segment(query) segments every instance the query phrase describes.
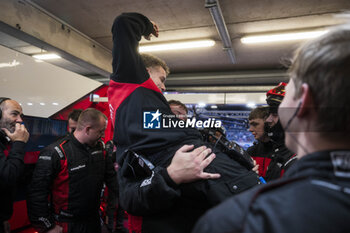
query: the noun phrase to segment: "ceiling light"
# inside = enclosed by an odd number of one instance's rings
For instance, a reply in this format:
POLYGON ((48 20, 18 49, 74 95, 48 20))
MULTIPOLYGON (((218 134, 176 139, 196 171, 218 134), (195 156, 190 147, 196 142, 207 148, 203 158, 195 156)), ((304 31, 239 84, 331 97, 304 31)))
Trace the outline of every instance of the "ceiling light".
POLYGON ((316 31, 300 32, 291 33, 271 34, 252 36, 241 37, 241 41, 244 45, 245 44, 264 43, 282 41, 300 40, 313 38, 318 37, 328 32, 328 30, 320 30, 316 31))
POLYGON ((44 60, 57 59, 62 58, 59 55, 51 53, 46 53, 48 54, 37 54, 32 56, 32 57, 40 60, 44 60))
POLYGON ((46 104, 41 102, 40 105, 43 106, 46 104))
POLYGON ((206 105, 207 104, 203 102, 199 102, 197 106, 201 108, 204 108, 206 105))
POLYGON ((199 40, 197 41, 180 42, 172 43, 167 43, 148 45, 140 46, 139 48, 139 52, 147 52, 156 51, 173 50, 186 49, 195 48, 210 47, 215 45, 215 41, 213 40, 199 40))
POLYGON ((0 63, 0 68, 8 67, 12 67, 20 65, 21 63, 15 60, 11 61, 13 62, 4 63, 0 63))
POLYGON ((254 102, 249 102, 245 105, 249 108, 253 108, 251 109, 256 108, 256 103, 254 102))
POLYGON ((27 105, 32 106, 34 104, 29 102, 28 101, 27 105))
POLYGON ((60 105, 56 102, 53 102, 52 105, 57 105, 55 106, 60 105))

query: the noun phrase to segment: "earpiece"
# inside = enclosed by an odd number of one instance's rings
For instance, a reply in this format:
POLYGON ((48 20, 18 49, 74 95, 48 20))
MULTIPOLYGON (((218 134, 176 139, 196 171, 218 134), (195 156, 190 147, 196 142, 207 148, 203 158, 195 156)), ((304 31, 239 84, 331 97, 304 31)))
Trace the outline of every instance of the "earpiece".
POLYGON ((292 116, 288 121, 286 126, 284 130, 287 131, 287 130, 292 122, 293 118, 294 119, 298 112, 302 104, 302 101, 300 101, 295 111, 292 116))
MULTIPOLYGON (((4 97, 0 97, 0 106, 2 106, 1 105, 4 101, 9 100, 10 100, 10 98, 4 97)), ((0 107, 0 121, 2 117, 2 111, 1 107, 0 107)))
POLYGON ((302 101, 300 101, 298 105, 297 110, 299 110, 302 104, 302 101))

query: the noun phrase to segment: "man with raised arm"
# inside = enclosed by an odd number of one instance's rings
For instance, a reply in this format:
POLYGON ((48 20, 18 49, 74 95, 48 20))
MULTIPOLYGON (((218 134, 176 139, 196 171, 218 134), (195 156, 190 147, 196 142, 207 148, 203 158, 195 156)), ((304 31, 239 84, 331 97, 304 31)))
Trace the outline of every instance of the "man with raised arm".
MULTIPOLYGON (((108 92, 111 117, 114 124, 114 141, 117 147, 117 159, 122 168, 119 174, 120 182, 132 178, 136 180, 141 180, 148 176, 137 175, 137 165, 132 166, 136 154, 146 159, 140 164, 146 164, 143 168, 146 174, 151 174, 140 186, 134 187, 137 192, 131 192, 121 185, 120 197, 122 201, 124 193, 130 194, 128 202, 121 202, 124 208, 128 211, 132 210, 134 214, 140 213, 143 217, 142 228, 143 232, 189 232, 197 218, 207 209, 219 203, 228 197, 245 190, 259 183, 257 175, 248 167, 244 166, 235 160, 236 153, 225 154, 220 151, 212 150, 217 156, 205 170, 207 176, 201 178, 211 178, 210 173, 220 173, 221 177, 212 181, 207 179, 184 184, 187 180, 182 180, 178 183, 167 179, 172 174, 165 168, 169 166, 176 151, 184 145, 193 145, 192 149, 205 145, 198 130, 194 128, 167 128, 149 129, 145 127, 145 113, 152 114, 151 124, 160 119, 162 115, 173 115, 167 102, 161 91, 165 91, 164 83, 168 72, 167 65, 152 56, 147 56, 143 60, 138 51, 139 42, 142 36, 149 40, 151 35, 158 36, 158 27, 146 17, 137 13, 124 13, 116 18, 112 27, 113 39, 113 71, 108 92), (167 195, 154 196, 168 189, 170 191, 176 189, 180 191, 180 195, 173 198, 167 195), (164 186, 156 186, 152 181, 156 175, 161 176, 163 180, 167 181, 164 186), (154 198, 146 198, 135 206, 134 200, 150 196, 154 198), (163 171, 152 170, 151 163, 163 171), (147 195, 151 192, 155 195, 147 195)), ((175 117, 174 122, 181 121, 175 117)))

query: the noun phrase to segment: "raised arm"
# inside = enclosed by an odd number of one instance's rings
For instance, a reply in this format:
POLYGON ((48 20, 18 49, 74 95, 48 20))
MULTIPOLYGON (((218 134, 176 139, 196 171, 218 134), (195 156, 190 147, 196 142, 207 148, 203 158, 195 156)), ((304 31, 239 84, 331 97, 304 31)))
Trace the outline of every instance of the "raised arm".
POLYGON ((115 82, 140 84, 147 80, 149 76, 144 66, 138 51, 139 42, 143 36, 147 39, 151 39, 151 35, 158 36, 158 28, 156 24, 152 22, 146 17, 138 13, 123 13, 115 19, 112 27, 113 41, 113 60, 112 64, 113 68, 113 72, 110 78, 115 82))

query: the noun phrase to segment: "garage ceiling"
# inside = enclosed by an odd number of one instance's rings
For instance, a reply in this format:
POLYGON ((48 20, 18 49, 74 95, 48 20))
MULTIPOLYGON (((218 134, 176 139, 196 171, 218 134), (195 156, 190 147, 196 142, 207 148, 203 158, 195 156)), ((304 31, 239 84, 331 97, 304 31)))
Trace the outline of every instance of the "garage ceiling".
MULTIPOLYGON (((208 38, 216 41, 216 45, 210 48, 152 53, 166 61, 172 72, 168 79, 168 86, 172 91, 190 90, 194 91, 200 87, 202 92, 207 87, 215 91, 215 87, 233 87, 233 93, 240 86, 272 85, 286 79, 285 70, 281 62, 290 58, 294 49, 298 46, 300 42, 290 42, 253 45, 244 45, 240 42, 240 38, 245 35, 287 31, 303 31, 318 28, 322 28, 344 22, 344 18, 336 16, 350 8, 350 0, 344 0, 219 0, 223 17, 225 21, 236 57, 236 64, 232 63, 225 51, 212 17, 203 0, 73 0, 22 0, 18 1, 10 0, 0 0, 0 11, 3 24, 9 25, 12 29, 28 33, 38 40, 27 40, 25 36, 2 29, 3 33, 0 33, 0 43, 6 46, 28 54, 35 53, 28 48, 33 45, 40 50, 44 48, 56 50, 54 38, 47 39, 50 35, 54 36, 56 30, 50 20, 53 19, 62 24, 62 30, 71 30, 95 44, 101 51, 105 51, 107 57, 111 58, 112 41, 110 29, 115 17, 123 12, 139 12, 147 16, 158 24, 160 29, 160 36, 149 42, 142 40, 141 44, 178 41, 208 38), (41 29, 31 34, 27 28, 19 28, 15 21, 19 21, 20 26, 24 24, 27 16, 29 20, 34 9, 45 14, 51 24, 51 34, 44 36, 45 32, 41 29), (43 46, 38 42, 43 38, 43 46), (12 38, 18 39, 17 44, 12 38), (6 8, 14 9, 8 12, 6 8), (7 19, 13 16, 14 20, 7 19)), ((106 62, 107 70, 92 60, 102 60, 97 57, 88 61, 84 60, 84 53, 70 55, 80 48, 60 47, 57 51, 63 53, 63 60, 55 63, 62 67, 98 80, 106 81, 110 70, 110 63, 106 62)), ((32 24, 31 29, 35 31, 36 24, 32 24)), ((229 88, 225 88, 225 92, 230 92, 229 88)))

